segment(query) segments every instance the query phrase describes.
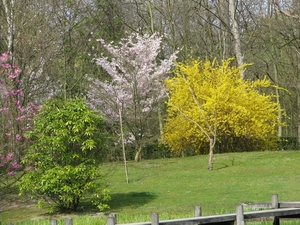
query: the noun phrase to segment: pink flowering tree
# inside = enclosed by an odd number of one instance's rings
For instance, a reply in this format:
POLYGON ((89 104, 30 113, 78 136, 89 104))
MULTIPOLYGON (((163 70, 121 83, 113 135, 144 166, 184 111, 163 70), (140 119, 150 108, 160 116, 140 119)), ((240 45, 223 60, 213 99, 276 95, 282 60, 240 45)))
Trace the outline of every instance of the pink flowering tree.
POLYGON ((162 82, 170 71, 176 58, 176 53, 172 54, 168 57, 164 59, 158 59, 162 49, 161 43, 163 38, 155 34, 142 36, 138 34, 134 34, 116 44, 112 43, 108 44, 102 39, 98 40, 108 52, 107 57, 103 54, 98 58, 95 59, 95 63, 103 68, 109 74, 109 79, 104 81, 97 79, 92 80, 92 84, 88 94, 91 104, 113 124, 123 121, 123 127, 126 132, 125 139, 125 143, 133 142, 136 152, 135 157, 136 161, 140 159, 142 147, 149 139, 153 141, 153 137, 158 138, 155 134, 159 134, 159 117, 160 103, 164 97, 163 84, 162 82), (120 114, 122 118, 120 121, 120 114))
POLYGON ((25 132, 31 128, 31 120, 36 114, 40 107, 31 102, 25 103, 26 99, 21 89, 22 85, 21 76, 21 71, 19 68, 8 63, 9 53, 7 52, 0 55, 0 115, 1 123, 0 132, 1 136, 0 143, 0 180, 2 184, 8 184, 7 175, 14 177, 18 171, 22 170, 22 166, 20 163, 26 143, 26 139, 25 132))

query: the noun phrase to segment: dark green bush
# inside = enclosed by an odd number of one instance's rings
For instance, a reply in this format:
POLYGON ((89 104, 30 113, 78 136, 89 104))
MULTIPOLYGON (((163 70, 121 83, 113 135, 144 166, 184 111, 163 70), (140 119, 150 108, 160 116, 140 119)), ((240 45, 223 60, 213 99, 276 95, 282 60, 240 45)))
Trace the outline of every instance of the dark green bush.
POLYGON ((278 148, 281 150, 299 150, 299 146, 298 139, 297 137, 281 137, 279 141, 278 142, 278 148))

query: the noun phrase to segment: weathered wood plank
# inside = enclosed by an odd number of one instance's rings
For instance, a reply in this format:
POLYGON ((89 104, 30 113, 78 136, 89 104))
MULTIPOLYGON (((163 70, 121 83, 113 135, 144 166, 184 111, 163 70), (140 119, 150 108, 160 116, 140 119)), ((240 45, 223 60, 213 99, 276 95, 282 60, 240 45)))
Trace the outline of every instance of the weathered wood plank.
MULTIPOLYGON (((232 224, 232 222, 236 220, 236 215, 237 214, 233 213, 232 214, 228 214, 216 215, 199 217, 185 218, 169 220, 165 220, 159 221, 159 225, 184 225, 207 224, 232 224)), ((300 208, 287 208, 285 209, 275 209, 258 211, 250 212, 244 212, 244 219, 251 219, 269 217, 275 217, 283 218, 296 217, 300 216, 300 208)), ((140 223, 132 223, 129 225, 151 225, 151 222, 142 222, 140 223)), ((122 224, 117 224, 120 225, 122 224)))
POLYGON ((244 217, 245 219, 249 219, 265 217, 273 217, 278 216, 276 217, 281 217, 283 216, 287 218, 289 216, 300 215, 300 208, 284 208, 282 209, 276 209, 264 210, 260 211, 246 212, 244 213, 244 217))
MULTIPOLYGON (((236 214, 234 213, 230 214, 226 214, 209 216, 197 217, 185 218, 169 220, 163 220, 159 221, 159 225, 180 225, 178 224, 184 225, 203 224, 221 223, 225 223, 233 221, 235 221, 236 217, 236 214)), ((151 222, 141 222, 139 223, 130 223, 130 225, 151 225, 151 222)), ((124 224, 117 224, 120 225, 126 225, 124 224)))
POLYGON ((279 208, 300 208, 300 202, 279 202, 279 208))

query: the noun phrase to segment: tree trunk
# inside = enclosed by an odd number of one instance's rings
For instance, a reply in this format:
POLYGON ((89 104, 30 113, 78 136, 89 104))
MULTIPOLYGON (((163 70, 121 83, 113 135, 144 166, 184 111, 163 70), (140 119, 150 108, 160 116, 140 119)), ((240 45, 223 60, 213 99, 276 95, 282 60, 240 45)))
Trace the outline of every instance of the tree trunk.
POLYGON ((214 144, 214 139, 212 138, 210 138, 209 151, 209 157, 208 166, 208 170, 213 170, 213 160, 214 144))
POLYGON ((124 140, 123 126, 121 109, 119 109, 119 113, 120 127, 121 136, 122 148, 123 156, 125 171, 126 181, 127 185, 129 183, 128 174, 128 169, 126 155, 124 140))
POLYGON ((14 14, 15 0, 11 0, 9 3, 7 0, 2 0, 2 1, 4 8, 6 17, 7 27, 7 47, 7 51, 11 53, 9 57, 11 61, 13 58, 13 45, 14 39, 15 27, 14 14))
POLYGON ((229 2, 227 1, 219 1, 220 15, 220 33, 221 37, 220 39, 221 41, 220 46, 223 46, 221 54, 223 60, 225 60, 229 57, 230 53, 230 44, 231 46, 230 37, 230 31, 228 30, 230 26, 229 7, 229 2))
POLYGON ((142 148, 143 147, 139 146, 137 152, 136 150, 135 158, 135 162, 141 161, 141 152, 142 148))
MULTIPOLYGON (((241 41, 240 37, 238 24, 236 18, 236 10, 234 0, 230 0, 229 3, 229 11, 232 21, 232 31, 234 39, 234 43, 236 58, 239 66, 243 65, 243 57, 241 47, 241 41)), ((244 74, 243 69, 240 69, 240 73, 243 80, 244 78, 244 74)))

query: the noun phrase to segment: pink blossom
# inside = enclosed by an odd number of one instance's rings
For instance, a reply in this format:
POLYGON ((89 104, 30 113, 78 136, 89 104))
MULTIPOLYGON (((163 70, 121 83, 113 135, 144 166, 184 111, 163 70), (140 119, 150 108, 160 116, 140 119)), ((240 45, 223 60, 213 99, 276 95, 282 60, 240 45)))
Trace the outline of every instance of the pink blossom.
POLYGON ((13 79, 17 77, 17 75, 13 73, 8 73, 8 77, 9 79, 13 79))
POLYGON ((13 153, 8 153, 7 156, 1 157, 1 159, 3 162, 7 162, 11 160, 13 156, 13 153))
POLYGON ((24 120, 26 117, 25 115, 21 115, 23 116, 16 117, 15 120, 18 121, 24 120))
POLYGON ((0 57, 0 62, 6 62, 8 60, 9 52, 4 52, 0 57))
POLYGON ((6 157, 7 162, 8 161, 12 159, 14 154, 12 153, 8 153, 6 157))
POLYGON ((22 168, 22 165, 17 163, 18 162, 11 162, 11 168, 15 169, 19 169, 22 168))
POLYGON ((19 96, 23 96, 23 91, 18 89, 18 90, 13 91, 19 96))
POLYGON ((19 142, 22 138, 22 136, 18 134, 16 134, 16 138, 19 142))
POLYGON ((21 72, 21 70, 17 67, 12 68, 14 69, 14 74, 19 75, 21 72))
POLYGON ((9 172, 8 173, 9 176, 13 176, 17 173, 15 171, 11 171, 9 172))
POLYGON ((7 63, 3 63, 2 65, 1 63, 1 67, 6 69, 10 69, 11 67, 11 65, 7 63))
POLYGON ((162 38, 156 34, 152 35, 145 35, 133 34, 127 38, 123 38, 117 45, 112 42, 108 44, 102 39, 98 40, 102 45, 110 54, 111 58, 106 57, 102 55, 94 60, 96 64, 101 66, 111 77, 110 81, 92 80, 92 84, 88 96, 90 100, 91 107, 98 110, 104 115, 109 122, 114 122, 119 120, 119 110, 122 109, 122 115, 128 124, 140 124, 140 126, 133 126, 127 129, 133 134, 138 135, 145 124, 138 121, 146 121, 150 113, 157 112, 159 103, 164 98, 163 85, 163 81, 171 70, 176 57, 177 52, 171 55, 164 60, 159 60, 158 55, 161 49, 162 38))

